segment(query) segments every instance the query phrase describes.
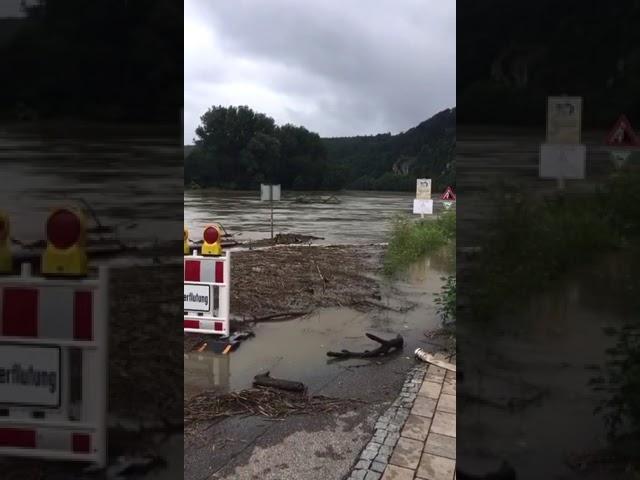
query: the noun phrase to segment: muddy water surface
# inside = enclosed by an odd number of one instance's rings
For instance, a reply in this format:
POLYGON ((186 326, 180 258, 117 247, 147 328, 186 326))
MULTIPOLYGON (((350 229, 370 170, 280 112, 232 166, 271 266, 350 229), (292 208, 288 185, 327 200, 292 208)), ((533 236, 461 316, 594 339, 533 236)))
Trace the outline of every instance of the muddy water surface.
POLYGON ((117 233, 123 241, 152 240, 175 240, 180 233, 176 232, 182 217, 182 208, 179 200, 182 194, 182 151, 178 152, 161 137, 148 137, 126 138, 112 132, 104 133, 98 129, 82 138, 4 129, 0 126, 0 167, 2 186, 0 190, 0 208, 8 213, 11 219, 12 236, 22 241, 29 242, 42 239, 44 235, 44 223, 50 208, 86 200, 97 215, 103 225, 119 226, 117 233))
MULTIPOLYGON (((296 198, 304 193, 284 191, 280 202, 274 202, 274 233, 293 233, 311 235, 324 238, 326 243, 372 243, 388 241, 390 221, 393 217, 400 214, 411 215, 414 195, 412 192, 359 192, 354 191, 332 192, 303 192, 313 198, 327 198, 332 195, 339 199, 340 204, 309 204, 297 203, 296 198)), ((197 239, 207 223, 219 222, 240 241, 261 239, 270 236, 270 207, 268 202, 261 202, 259 192, 242 192, 205 189, 184 191, 184 220, 192 239, 197 239)), ((436 214, 443 209, 439 196, 434 195, 434 210, 436 214)))
POLYGON ((363 335, 368 332, 384 338, 391 338, 399 333, 406 339, 403 355, 410 355, 417 346, 424 346, 426 339, 424 332, 437 329, 440 325, 433 302, 433 295, 441 290, 442 277, 453 272, 453 259, 450 253, 442 252, 417 263, 401 278, 391 282, 380 279, 383 285, 381 302, 397 310, 410 302, 414 307, 403 313, 390 310, 383 310, 364 313, 347 308, 331 308, 319 310, 308 316, 290 321, 258 324, 254 327, 255 337, 244 341, 236 351, 226 355, 202 352, 185 354, 185 400, 205 390, 215 390, 224 393, 250 387, 253 377, 268 370, 273 377, 301 381, 308 385, 311 391, 318 390, 333 379, 342 369, 366 366, 373 362, 386 360, 353 359, 337 361, 326 356, 326 352, 344 349, 359 351, 376 348, 376 344, 363 335))
POLYGON ((607 327, 619 327, 627 323, 637 322, 637 312, 629 307, 629 289, 634 287, 632 265, 638 265, 638 254, 618 253, 604 258, 596 264, 556 285, 553 292, 537 296, 517 314, 501 318, 495 325, 474 327, 466 322, 457 327, 466 330, 458 336, 458 347, 463 353, 457 357, 465 362, 461 366, 466 376, 459 388, 458 426, 465 431, 474 431, 473 444, 467 444, 462 436, 458 443, 458 457, 464 459, 468 470, 484 471, 493 468, 504 458, 515 466, 519 478, 528 479, 551 478, 608 478, 609 472, 577 472, 569 468, 569 462, 581 455, 594 452, 607 446, 603 417, 593 412, 603 397, 588 386, 589 380, 598 374, 590 366, 603 364, 607 359, 606 350, 614 340, 602 331, 607 327), (482 365, 483 374, 478 374, 473 365, 482 365), (548 458, 544 465, 531 459, 548 458))

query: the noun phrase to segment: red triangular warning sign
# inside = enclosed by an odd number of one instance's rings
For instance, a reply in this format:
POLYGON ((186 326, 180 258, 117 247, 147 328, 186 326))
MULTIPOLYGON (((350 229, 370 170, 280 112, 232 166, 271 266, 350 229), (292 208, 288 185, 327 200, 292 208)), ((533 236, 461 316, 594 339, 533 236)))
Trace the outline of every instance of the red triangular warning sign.
POLYGON ((625 115, 621 115, 609 133, 606 139, 606 145, 629 146, 640 146, 640 139, 634 131, 629 121, 625 115))
POLYGON ((456 200, 456 196, 451 187, 449 185, 441 197, 442 200, 456 200))

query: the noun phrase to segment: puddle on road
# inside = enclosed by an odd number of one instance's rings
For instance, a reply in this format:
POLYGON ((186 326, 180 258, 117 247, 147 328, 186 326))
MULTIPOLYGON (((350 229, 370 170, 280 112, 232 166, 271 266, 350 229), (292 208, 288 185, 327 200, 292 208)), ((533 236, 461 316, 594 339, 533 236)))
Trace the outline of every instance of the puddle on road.
POLYGON ((343 349, 358 351, 374 348, 378 345, 364 336, 367 332, 389 339, 399 332, 405 339, 404 355, 408 355, 418 346, 424 346, 424 332, 440 326, 432 296, 439 291, 443 277, 453 271, 453 255, 442 254, 427 258, 415 264, 403 277, 393 282, 382 282, 382 303, 395 308, 408 301, 417 304, 414 308, 404 313, 388 310, 375 311, 364 313, 348 308, 329 308, 319 310, 308 316, 290 321, 257 324, 254 328, 255 336, 243 342, 235 352, 225 355, 207 352, 189 353, 184 354, 184 387, 185 401, 202 391, 211 390, 225 393, 250 387, 254 376, 268 370, 273 377, 302 381, 312 390, 320 388, 343 369, 357 365, 368 365, 376 360, 354 359, 337 361, 326 356, 327 351, 339 351, 343 349))

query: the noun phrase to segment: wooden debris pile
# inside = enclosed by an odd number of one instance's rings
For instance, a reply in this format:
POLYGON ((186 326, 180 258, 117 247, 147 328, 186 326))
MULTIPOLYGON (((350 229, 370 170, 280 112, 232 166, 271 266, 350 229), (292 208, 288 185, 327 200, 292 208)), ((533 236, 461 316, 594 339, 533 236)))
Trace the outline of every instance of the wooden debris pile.
POLYGON ((184 406, 184 419, 185 423, 214 420, 218 418, 239 415, 246 415, 260 416, 275 419, 280 419, 290 415, 311 414, 321 414, 338 411, 345 411, 353 408, 355 404, 365 402, 349 399, 340 399, 321 396, 309 396, 303 393, 286 392, 270 388, 257 387, 237 392, 219 395, 214 392, 205 392, 196 396, 184 406))

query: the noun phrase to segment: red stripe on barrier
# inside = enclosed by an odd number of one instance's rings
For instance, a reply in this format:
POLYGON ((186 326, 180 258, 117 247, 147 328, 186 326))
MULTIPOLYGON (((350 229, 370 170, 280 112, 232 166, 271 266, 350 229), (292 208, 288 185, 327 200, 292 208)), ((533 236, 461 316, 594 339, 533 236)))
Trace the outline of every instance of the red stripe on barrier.
POLYGON ((198 329, 200 328, 199 321, 197 320, 184 320, 184 324, 183 328, 198 329))
POLYGON ((38 290, 34 289, 14 288, 5 288, 3 292, 2 321, 2 334, 8 336, 38 337, 38 290))
POLYGON ((83 434, 73 433, 72 436, 72 448, 73 452, 80 453, 90 453, 91 449, 91 438, 89 434, 83 434))
POLYGON ((36 431, 32 430, 13 428, 0 428, 0 446, 3 447, 32 448, 36 448, 36 431))
POLYGON ((92 293, 87 291, 75 292, 74 299, 74 327, 74 339, 81 340, 92 340, 93 336, 92 327, 92 319, 93 315, 92 306, 92 293))
POLYGON ((186 260, 184 267, 184 280, 194 282, 200 282, 200 262, 193 260, 186 260))
POLYGON ((224 283, 224 263, 222 262, 216 262, 215 265, 215 283, 224 283))

